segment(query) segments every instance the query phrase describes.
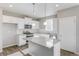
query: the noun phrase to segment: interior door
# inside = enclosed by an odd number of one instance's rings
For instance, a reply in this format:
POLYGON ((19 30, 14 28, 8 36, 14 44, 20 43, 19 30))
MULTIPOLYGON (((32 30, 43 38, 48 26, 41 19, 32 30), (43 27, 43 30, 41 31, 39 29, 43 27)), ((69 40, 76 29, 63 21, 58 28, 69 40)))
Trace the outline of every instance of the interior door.
POLYGON ((65 18, 60 18, 59 21, 59 39, 61 39, 61 48, 68 51, 74 52, 76 49, 76 21, 75 17, 67 17, 65 18))

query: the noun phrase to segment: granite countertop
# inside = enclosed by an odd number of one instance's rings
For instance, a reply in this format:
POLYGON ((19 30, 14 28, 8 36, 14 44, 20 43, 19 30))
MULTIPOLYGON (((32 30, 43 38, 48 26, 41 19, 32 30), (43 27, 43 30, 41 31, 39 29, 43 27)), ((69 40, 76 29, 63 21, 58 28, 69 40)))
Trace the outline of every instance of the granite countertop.
POLYGON ((50 47, 48 47, 46 43, 49 38, 47 39, 48 38, 38 37, 33 37, 29 39, 29 41, 38 45, 43 46, 48 48, 52 48, 56 43, 60 42, 61 41, 56 39, 51 42, 52 44, 52 46, 50 47))

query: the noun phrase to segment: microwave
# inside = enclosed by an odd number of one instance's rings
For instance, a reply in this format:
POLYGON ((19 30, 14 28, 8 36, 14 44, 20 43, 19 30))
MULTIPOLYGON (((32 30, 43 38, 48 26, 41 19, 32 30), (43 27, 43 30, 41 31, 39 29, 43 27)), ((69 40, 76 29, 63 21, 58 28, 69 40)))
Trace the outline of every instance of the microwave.
POLYGON ((25 24, 24 27, 24 29, 32 29, 32 25, 25 24))

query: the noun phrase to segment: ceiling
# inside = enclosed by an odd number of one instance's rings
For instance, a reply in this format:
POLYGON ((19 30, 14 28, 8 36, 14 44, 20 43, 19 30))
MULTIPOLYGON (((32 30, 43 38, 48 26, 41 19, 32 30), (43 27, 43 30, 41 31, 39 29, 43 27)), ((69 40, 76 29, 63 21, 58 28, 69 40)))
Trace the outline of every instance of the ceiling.
POLYGON ((34 13, 33 10, 33 4, 31 3, 0 3, 0 8, 2 8, 4 10, 11 12, 18 13, 24 15, 31 16, 29 17, 41 18, 42 17, 54 15, 58 10, 60 10, 68 8, 79 5, 79 4, 75 3, 69 3, 71 4, 67 3, 59 3, 61 4, 57 3, 46 3, 48 4, 44 3, 36 3, 34 6, 34 13), (57 4, 57 8, 56 6, 57 4), (10 6, 11 5, 13 6, 10 6), (45 9, 45 7, 46 7, 46 8, 45 9))

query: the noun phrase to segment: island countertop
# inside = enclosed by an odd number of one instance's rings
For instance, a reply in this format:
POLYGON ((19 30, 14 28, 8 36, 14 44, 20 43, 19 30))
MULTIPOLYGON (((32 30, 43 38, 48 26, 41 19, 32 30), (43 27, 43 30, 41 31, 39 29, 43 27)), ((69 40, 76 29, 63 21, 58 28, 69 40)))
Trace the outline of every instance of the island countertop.
POLYGON ((57 43, 61 41, 57 39, 55 39, 49 38, 53 40, 51 43, 52 43, 52 46, 50 47, 48 47, 47 42, 46 44, 47 40, 50 40, 48 38, 38 37, 33 37, 29 39, 30 42, 31 40, 31 42, 36 44, 39 45, 49 48, 53 48, 52 47, 57 43))

